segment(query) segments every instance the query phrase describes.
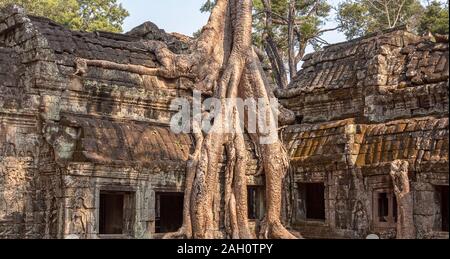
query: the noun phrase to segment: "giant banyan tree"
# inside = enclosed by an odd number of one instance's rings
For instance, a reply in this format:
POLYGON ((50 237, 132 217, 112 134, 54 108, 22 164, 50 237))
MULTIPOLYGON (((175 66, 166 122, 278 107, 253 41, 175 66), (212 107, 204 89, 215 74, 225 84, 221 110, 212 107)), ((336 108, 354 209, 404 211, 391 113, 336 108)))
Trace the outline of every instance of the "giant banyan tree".
MULTIPOLYGON (((159 42, 152 46, 163 68, 155 72, 175 78, 180 77, 189 77, 195 81, 194 87, 203 93, 221 100, 232 98, 263 100, 268 104, 273 96, 263 70, 258 56, 252 46, 252 0, 218 0, 205 27, 192 45, 190 54, 175 55, 163 44, 159 42)), ((247 216, 247 195, 245 177, 245 167, 247 159, 245 152, 244 134, 245 130, 238 130, 233 133, 221 133, 221 128, 225 126, 225 108, 215 119, 210 133, 202 133, 197 130, 195 136, 195 152, 191 155, 187 171, 184 207, 184 222, 178 233, 169 235, 167 237, 208 238, 217 237, 213 230, 213 205, 220 160, 224 151, 227 158, 225 197, 225 221, 227 236, 231 238, 251 238, 247 216)), ((260 238, 295 238, 281 223, 282 182, 289 165, 287 154, 279 138, 269 144, 261 144, 260 138, 276 133, 278 129, 272 126, 269 130, 249 134, 259 156, 260 164, 264 171, 266 182, 266 214, 262 224, 260 234, 260 238)), ((236 108, 233 113, 233 125, 240 127, 238 118, 242 116, 236 108)), ((293 117, 289 112, 283 110, 279 117, 284 122, 293 117)), ((269 120, 275 120, 279 114, 270 114, 269 120)), ((274 123, 269 121, 268 125, 277 125, 274 123)))
MULTIPOLYGON (((285 123, 292 121, 294 117, 293 113, 285 109, 272 109, 274 96, 261 64, 260 58, 252 44, 252 0, 218 0, 207 24, 195 40, 186 40, 190 45, 189 51, 178 53, 173 52, 165 42, 152 40, 142 41, 146 49, 153 52, 161 66, 153 68, 113 62, 107 60, 78 58, 74 60, 76 67, 71 80, 82 80, 89 72, 89 67, 94 67, 150 75, 168 79, 189 79, 192 90, 201 92, 204 97, 213 97, 226 107, 227 101, 241 99, 258 101, 259 107, 264 107, 264 127, 259 126, 254 130, 248 130, 248 123, 242 123, 242 118, 249 119, 255 111, 251 109, 241 110, 234 106, 229 114, 228 109, 222 109, 213 119, 211 132, 200 131, 200 125, 193 123, 192 127, 194 135, 194 152, 190 155, 186 171, 182 226, 177 233, 166 234, 166 238, 240 238, 245 239, 255 237, 249 230, 246 173, 246 167, 248 160, 244 134, 247 134, 254 146, 259 162, 260 173, 265 175, 266 193, 266 214, 260 226, 260 238, 295 238, 281 223, 281 212, 283 179, 288 169, 289 161, 286 150, 278 136, 278 122, 285 123), (219 176, 224 153, 226 157, 224 196, 217 200, 219 176), (220 222, 224 219, 225 231, 214 228, 219 218, 214 216, 214 205, 224 201, 220 222), (229 127, 236 129, 230 132, 224 128, 229 127)), ((210 118, 213 111, 202 111, 197 116, 210 118)), ((86 223, 81 223, 82 232, 86 232, 86 223)))
POLYGON ((449 61, 448 35, 417 36, 402 26, 350 41, 331 45, 304 57, 302 68, 286 88, 275 87, 266 76, 261 63, 263 55, 251 44, 252 0, 217 0, 209 21, 196 39, 166 33, 149 21, 125 34, 72 31, 47 18, 28 15, 22 7, 11 6, 0 9, 0 238, 65 238, 76 239, 136 238, 300 238, 299 230, 302 238, 365 238, 372 233, 385 240, 391 238, 448 239, 449 61), (186 106, 195 116, 186 116, 186 106))

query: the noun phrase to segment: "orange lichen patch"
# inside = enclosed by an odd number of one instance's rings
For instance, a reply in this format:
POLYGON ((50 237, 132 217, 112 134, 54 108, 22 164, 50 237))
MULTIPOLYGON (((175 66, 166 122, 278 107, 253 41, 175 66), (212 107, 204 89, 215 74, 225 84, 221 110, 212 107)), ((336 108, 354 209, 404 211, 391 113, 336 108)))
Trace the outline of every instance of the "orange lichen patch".
POLYGON ((144 164, 149 164, 156 161, 175 161, 182 162, 187 161, 191 148, 191 141, 189 136, 184 134, 175 134, 166 127, 151 125, 144 123, 124 123, 112 121, 86 118, 79 118, 71 117, 71 122, 79 125, 82 132, 80 142, 79 149, 74 152, 82 152, 88 160, 97 160, 97 158, 102 158, 102 163, 114 162, 114 161, 137 162, 144 164))
POLYGON ((364 137, 357 161, 357 166, 375 165, 375 164, 393 161, 397 159, 410 160, 411 162, 434 161, 448 161, 448 118, 444 118, 426 117, 426 118, 402 120, 390 122, 385 124, 368 126, 368 130, 364 137))

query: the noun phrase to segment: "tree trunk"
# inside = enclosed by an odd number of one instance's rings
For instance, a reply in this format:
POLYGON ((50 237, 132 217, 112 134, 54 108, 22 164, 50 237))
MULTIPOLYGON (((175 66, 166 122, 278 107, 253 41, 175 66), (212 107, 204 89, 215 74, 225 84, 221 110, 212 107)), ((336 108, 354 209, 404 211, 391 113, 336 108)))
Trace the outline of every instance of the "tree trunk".
POLYGON ((295 37, 294 33, 295 31, 295 15, 296 11, 295 2, 294 0, 290 0, 289 2, 288 13, 288 46, 289 50, 288 53, 289 67, 290 79, 293 80, 297 74, 297 64, 295 61, 296 58, 295 53, 295 41, 294 43, 295 37))
MULTIPOLYGON (((268 106, 273 95, 259 60, 252 46, 252 0, 217 0, 208 23, 203 29, 201 34, 191 48, 191 55, 175 55, 164 46, 154 43, 149 43, 163 67, 157 74, 169 76, 194 76, 195 85, 193 90, 199 90, 220 100, 224 107, 226 98, 251 98, 268 106)), ((200 132, 196 126, 195 142, 196 148, 188 164, 186 183, 183 226, 177 233, 167 235, 166 238, 182 237, 193 238, 214 238, 223 237, 217 222, 218 217, 215 213, 214 206, 218 201, 216 197, 220 170, 219 165, 222 161, 222 153, 226 152, 227 162, 225 177, 225 238, 253 238, 248 226, 246 169, 247 159, 244 137, 247 125, 241 128, 239 118, 246 115, 234 107, 231 111, 233 127, 240 130, 229 133, 223 133, 228 112, 224 109, 214 119, 211 132, 207 133, 200 132)), ((268 109, 268 129, 264 132, 258 131, 249 135, 259 153, 260 163, 266 178, 266 212, 260 237, 267 238, 295 238, 281 223, 282 182, 289 166, 287 153, 278 137, 276 115, 272 110, 268 109), (265 145, 261 140, 269 136, 275 136, 275 140, 265 145)), ((293 117, 288 110, 280 110, 281 120, 288 118, 291 122, 293 117)))
POLYGON ((273 24, 272 19, 272 10, 271 6, 272 6, 271 0, 263 0, 262 2, 264 6, 266 19, 265 24, 265 32, 263 36, 264 48, 270 61, 274 77, 279 88, 286 88, 288 84, 287 75, 286 69, 285 69, 283 60, 279 53, 280 53, 276 44, 273 39, 273 33, 272 28, 273 24))
POLYGON ((392 162, 390 174, 393 181, 395 196, 396 194, 397 204, 398 217, 397 224, 397 239, 416 239, 416 233, 413 216, 413 198, 412 193, 410 190, 410 185, 409 181, 408 172, 409 163, 406 161, 397 160, 392 162))

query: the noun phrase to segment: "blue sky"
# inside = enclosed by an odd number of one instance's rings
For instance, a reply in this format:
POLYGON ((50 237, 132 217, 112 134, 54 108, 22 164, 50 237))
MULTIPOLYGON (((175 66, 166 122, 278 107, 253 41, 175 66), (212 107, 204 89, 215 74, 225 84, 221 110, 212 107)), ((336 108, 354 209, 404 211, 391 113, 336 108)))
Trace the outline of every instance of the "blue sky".
POLYGON ((189 35, 201 28, 207 22, 209 15, 201 12, 199 10, 204 0, 119 0, 125 8, 129 11, 130 15, 125 21, 124 30, 127 31, 141 24, 146 21, 151 21, 168 32, 176 32, 189 35))
MULTIPOLYGON (((200 12, 199 9, 206 0, 118 0, 130 12, 130 16, 125 20, 124 31, 128 31, 146 21, 151 21, 168 32, 176 32, 189 35, 199 30, 202 26, 206 24, 209 15, 200 12)), ((331 32, 326 34, 323 38, 329 42, 333 43, 345 41, 345 37, 342 33, 336 32, 331 32)), ((327 23, 326 28, 336 27, 331 16, 330 21, 327 23)), ((330 3, 334 5, 342 0, 331 0, 330 3)))

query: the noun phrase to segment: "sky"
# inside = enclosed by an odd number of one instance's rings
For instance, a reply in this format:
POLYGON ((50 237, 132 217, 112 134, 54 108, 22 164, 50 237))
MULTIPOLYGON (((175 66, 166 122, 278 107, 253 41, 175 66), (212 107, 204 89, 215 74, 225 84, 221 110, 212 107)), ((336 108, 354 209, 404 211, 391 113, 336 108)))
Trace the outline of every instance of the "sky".
MULTIPOLYGON (((191 36, 195 32, 205 25, 210 14, 202 13, 200 12, 200 8, 205 1, 206 0, 118 0, 129 11, 130 15, 124 22, 124 32, 128 31, 146 21, 151 21, 156 24, 159 28, 163 29, 167 32, 176 32, 191 36)), ((330 43, 335 43, 345 41, 345 36, 337 31, 333 31, 326 34, 322 37, 330 43)), ((336 25, 333 21, 333 17, 330 17, 330 21, 326 24, 325 28, 332 28, 336 25)), ((328 2, 334 5, 343 0, 332 0, 328 2)), ((311 47, 306 51, 311 52, 311 47)))

